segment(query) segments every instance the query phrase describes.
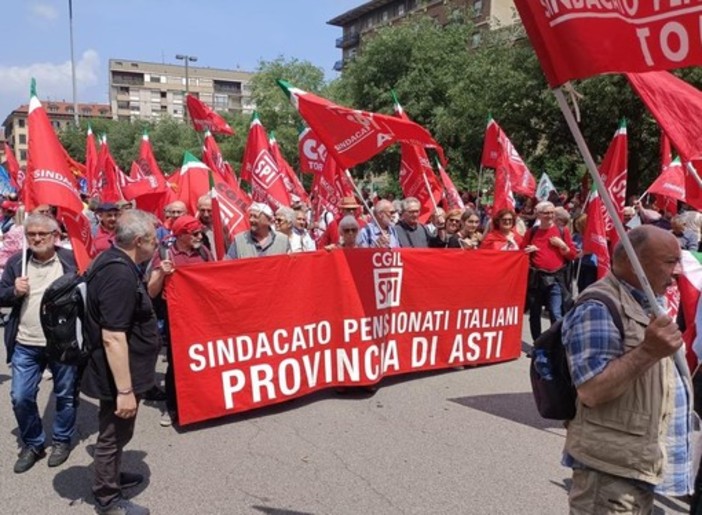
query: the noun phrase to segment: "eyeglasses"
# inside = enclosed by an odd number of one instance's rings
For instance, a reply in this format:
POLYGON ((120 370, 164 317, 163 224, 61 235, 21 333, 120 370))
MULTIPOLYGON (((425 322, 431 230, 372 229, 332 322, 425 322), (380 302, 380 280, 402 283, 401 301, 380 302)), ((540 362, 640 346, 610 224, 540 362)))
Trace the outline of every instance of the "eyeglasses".
POLYGON ((453 218, 449 218, 447 221, 447 223, 460 223, 460 219, 453 218))
POLYGON ((27 232, 26 234, 27 238, 32 239, 37 238, 41 239, 45 239, 54 233, 52 232, 27 232))
POLYGON ((513 223, 514 221, 514 219, 512 218, 501 218, 500 221, 504 223, 513 223))
POLYGON ((195 237, 199 237, 203 235, 203 232, 201 230, 197 230, 190 233, 191 235, 195 237))
POLYGON ((358 231, 358 229, 351 228, 349 229, 343 229, 342 233, 357 233, 358 231))
POLYGON ((275 222, 282 223, 286 221, 286 219, 282 218, 275 218, 275 222))

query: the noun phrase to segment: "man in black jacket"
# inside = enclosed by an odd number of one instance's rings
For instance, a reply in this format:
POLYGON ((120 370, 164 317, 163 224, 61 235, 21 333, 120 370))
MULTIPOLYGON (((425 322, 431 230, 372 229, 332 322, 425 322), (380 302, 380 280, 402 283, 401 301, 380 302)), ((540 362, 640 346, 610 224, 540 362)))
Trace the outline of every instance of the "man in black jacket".
POLYGON ((71 251, 55 246, 55 239, 59 234, 59 227, 54 219, 40 214, 31 214, 24 225, 29 250, 25 256, 20 252, 10 257, 0 281, 0 306, 12 308, 4 333, 8 361, 12 369, 11 399, 23 447, 14 468, 14 473, 22 473, 30 469, 37 461, 45 456, 45 444, 46 438, 37 405, 38 386, 47 365, 53 374, 53 389, 56 399, 56 412, 53 424, 53 446, 48 465, 52 468, 65 462, 71 452, 71 442, 75 432, 77 404, 77 367, 49 361, 46 352, 46 342, 40 321, 40 304, 45 290, 52 282, 68 272, 75 272, 76 266, 71 251), (23 260, 26 260, 26 273, 22 274, 23 260))
POLYGON ((402 210, 401 219, 395 227, 400 246, 404 248, 441 248, 446 247, 445 232, 445 227, 437 226, 437 235, 432 235, 426 226, 418 222, 421 206, 419 200, 413 197, 408 197, 402 201, 402 210))

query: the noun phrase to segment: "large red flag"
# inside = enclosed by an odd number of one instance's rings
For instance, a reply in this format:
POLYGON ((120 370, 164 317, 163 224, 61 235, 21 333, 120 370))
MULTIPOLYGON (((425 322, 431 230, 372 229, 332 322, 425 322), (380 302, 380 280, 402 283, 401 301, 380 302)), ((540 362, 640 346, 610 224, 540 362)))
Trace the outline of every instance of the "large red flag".
POLYGON ((656 195, 656 204, 660 209, 673 213, 677 213, 677 201, 686 202, 686 193, 685 174, 680 161, 677 159, 664 168, 662 172, 645 192, 656 195))
POLYGON ((94 134, 90 125, 89 125, 87 130, 85 154, 86 163, 86 172, 85 177, 87 184, 87 191, 89 195, 91 195, 99 190, 98 184, 99 166, 99 155, 94 134))
POLYGON ((304 173, 316 173, 322 171, 326 158, 327 152, 326 148, 313 131, 308 127, 303 127, 298 136, 298 146, 300 165, 300 170, 304 173))
POLYGON ((268 204, 274 211, 283 206, 287 206, 291 204, 290 196, 283 180, 283 176, 270 152, 268 140, 265 130, 260 121, 258 114, 254 112, 252 117, 246 145, 241 173, 241 177, 252 185, 252 200, 268 204))
POLYGON ((393 116, 351 109, 337 105, 321 97, 293 87, 285 81, 278 80, 279 84, 289 97, 291 102, 302 117, 318 136, 327 149, 344 170, 368 160, 392 144, 398 142, 407 143, 435 149, 445 164, 443 150, 426 129, 416 123, 393 116))
POLYGON ((13 150, 6 141, 4 143, 4 153, 6 161, 6 167, 11 180, 19 195, 21 194, 21 190, 24 182, 24 175, 21 171, 20 167, 13 150))
POLYGON ((495 213, 502 209, 506 209, 515 210, 515 200, 513 195, 507 155, 504 153, 500 153, 495 168, 494 195, 492 212, 495 213))
POLYGON ((607 241, 607 237, 605 225, 605 217, 606 211, 596 189, 593 187, 585 209, 585 212, 587 216, 585 229, 583 235, 583 253, 596 255, 597 261, 597 278, 600 279, 606 275, 610 268, 610 258, 607 241))
POLYGON ((551 87, 556 87, 570 80, 611 72, 639 72, 702 65, 699 19, 702 12, 702 5, 685 1, 556 1, 514 0, 528 35, 551 87))
POLYGON ((218 260, 223 259, 226 252, 226 246, 233 241, 236 235, 249 229, 249 221, 246 213, 251 204, 250 198, 235 184, 231 186, 225 181, 218 178, 217 181, 211 171, 209 175, 210 183, 210 194, 212 201, 212 207, 214 242, 214 250, 218 260))
MULTIPOLYGON (((628 158, 628 141, 626 125, 625 121, 622 121, 612 140, 602 163, 599 168, 600 175, 617 211, 617 215, 622 219, 622 215, 626 200, 627 174, 628 158)), ((607 213, 603 203, 600 198, 600 203, 606 216, 605 221, 606 233, 612 245, 618 241, 618 237, 612 221, 607 213)))
POLYGON ((196 131, 201 131, 208 130, 213 133, 217 133, 233 135, 234 131, 222 116, 218 114, 192 94, 186 95, 186 105, 188 112, 190 118, 196 131))
POLYGON ((119 173, 123 173, 119 168, 110 152, 106 136, 103 136, 98 159, 98 172, 95 186, 98 190, 91 192, 91 196, 96 195, 100 197, 101 202, 115 202, 122 200, 123 196, 119 189, 119 173))
MULTIPOLYGON (((443 195, 443 189, 435 174, 425 150, 421 145, 414 145, 406 143, 401 143, 401 152, 400 176, 399 180, 404 197, 413 197, 420 201, 420 212, 419 219, 421 223, 427 223, 443 195)), ((393 90, 394 112, 400 119, 410 121, 393 90)))
POLYGON ((506 154, 506 161, 510 175, 510 180, 512 187, 512 191, 530 197, 534 197, 536 190, 536 181, 509 138, 495 120, 490 117, 486 130, 481 164, 485 167, 490 168, 496 168, 500 154, 506 154))
POLYGON ((204 140, 202 160, 212 171, 216 173, 226 182, 231 185, 236 183, 236 175, 230 163, 224 160, 220 149, 214 137, 210 131, 206 131, 204 140))
POLYGON ((315 174, 314 180, 312 188, 313 208, 314 219, 319 220, 324 212, 328 212, 332 214, 334 219, 339 219, 342 213, 340 207, 341 201, 343 197, 354 197, 354 188, 352 183, 347 176, 345 171, 341 168, 332 156, 328 153, 326 158, 324 167, 321 173, 315 174))
POLYGON ((275 138, 274 132, 270 133, 269 143, 270 151, 275 161, 277 166, 281 173, 287 190, 291 197, 294 195, 298 197, 304 204, 309 204, 309 196, 291 166, 284 158, 275 138))
POLYGON ((28 144, 28 161, 24 200, 27 211, 31 211, 41 204, 56 206, 59 211, 59 219, 64 222, 70 238, 78 267, 82 271, 87 269, 93 251, 89 220, 83 215, 83 205, 80 196, 77 182, 65 157, 66 152, 59 141, 46 112, 37 98, 33 80, 32 83, 32 92, 29 105, 28 126, 29 139, 28 144))

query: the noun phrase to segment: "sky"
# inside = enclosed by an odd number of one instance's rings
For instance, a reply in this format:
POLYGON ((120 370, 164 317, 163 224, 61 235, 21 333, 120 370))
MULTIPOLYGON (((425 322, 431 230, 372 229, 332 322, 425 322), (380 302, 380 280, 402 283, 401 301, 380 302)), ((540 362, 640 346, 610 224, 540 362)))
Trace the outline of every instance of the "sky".
MULTIPOLYGON (((334 47, 336 38, 341 36, 341 28, 327 25, 327 21, 367 1, 365 0, 73 0, 74 51, 76 63, 78 102, 109 103, 108 61, 112 58, 171 63, 177 65, 176 53, 197 56, 197 66, 254 71, 261 60, 269 61, 281 56, 306 60, 323 69, 328 80, 336 76, 332 69, 334 62, 341 59, 341 50, 334 47)), ((2 9, 4 50, 0 55, 0 123, 13 109, 28 102, 30 78, 36 78, 38 96, 43 99, 72 101, 68 0, 4 0, 2 9)))

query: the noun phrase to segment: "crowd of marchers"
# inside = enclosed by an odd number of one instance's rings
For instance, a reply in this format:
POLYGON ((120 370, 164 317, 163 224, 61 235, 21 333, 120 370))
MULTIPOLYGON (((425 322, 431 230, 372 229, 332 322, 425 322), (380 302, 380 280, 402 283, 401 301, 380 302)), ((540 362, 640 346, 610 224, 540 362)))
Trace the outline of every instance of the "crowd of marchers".
MULTIPOLYGON (((692 470, 691 436, 695 429, 692 375, 675 357, 682 345, 679 324, 649 306, 641 284, 620 244, 611 247, 611 273, 597 281, 598 256, 582 253, 587 218, 576 195, 570 198, 553 193, 548 200, 519 199, 514 207, 493 211, 465 197, 465 207, 444 210, 435 206, 428 215, 418 198, 383 198, 365 193, 360 197, 343 197, 335 210, 314 218, 309 207, 300 202, 273 210, 268 204, 254 202, 246 212, 250 228, 226 242, 226 260, 305 252, 333 252, 362 248, 428 248, 472 251, 491 250, 527 253, 530 269, 525 304, 533 340, 541 336, 544 307, 552 324, 563 319, 563 338, 579 399, 576 418, 569 422, 564 463, 575 470, 570 496, 571 513, 590 513, 601 502, 626 506, 625 513, 645 513, 655 493, 680 496, 693 494, 696 472, 692 470), (620 306, 625 332, 618 331, 607 308, 595 300, 573 305, 573 298, 588 287, 603 291, 620 306)), ((178 268, 216 260, 212 199, 207 195, 200 198, 193 214, 179 200, 164 207, 163 221, 127 202, 89 202, 84 209, 92 225, 94 247, 98 253, 88 271, 88 314, 100 329, 100 342, 85 364, 73 365, 49 360, 39 314, 43 294, 60 276, 77 270, 70 244, 52 206, 42 205, 26 214, 15 197, 2 201, 0 264, 0 306, 6 308, 4 318, 7 359, 12 371, 11 400, 22 446, 13 471, 24 474, 48 454, 48 467, 60 467, 71 455, 80 392, 99 401, 99 430, 95 448, 93 489, 97 513, 149 513, 126 497, 127 490, 144 480, 140 475, 121 470, 121 454, 132 435, 140 400, 164 401, 162 427, 177 424, 177 401, 169 336, 167 280, 178 268), (56 405, 50 438, 46 435, 37 404, 38 384, 50 373, 56 405), (156 384, 155 363, 162 346, 166 348, 167 369, 163 386, 156 384)), ((677 214, 632 200, 622 213, 622 220, 651 285, 661 302, 679 267, 681 250, 698 250, 702 214, 683 205, 677 214)))

